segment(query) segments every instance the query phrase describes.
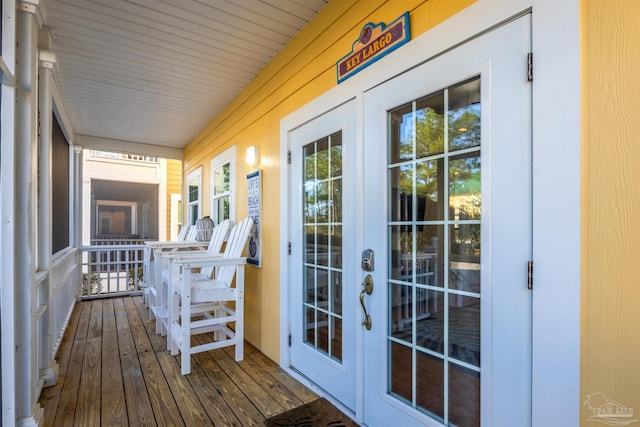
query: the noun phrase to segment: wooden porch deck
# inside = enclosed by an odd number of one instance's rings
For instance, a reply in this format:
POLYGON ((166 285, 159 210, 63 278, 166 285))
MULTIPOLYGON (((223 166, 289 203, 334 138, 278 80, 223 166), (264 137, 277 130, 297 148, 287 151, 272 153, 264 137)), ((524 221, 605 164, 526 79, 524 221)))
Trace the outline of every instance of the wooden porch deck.
POLYGON ((276 364, 249 344, 245 344, 245 359, 237 364, 233 359, 233 347, 198 354, 192 357, 192 373, 187 376, 180 375, 179 356, 171 356, 166 350, 166 338, 155 334, 155 321, 148 320, 148 311, 144 306, 141 296, 86 301, 76 305, 57 356, 60 372, 57 385, 43 390, 39 403, 45 410, 45 426, 262 426, 265 419, 319 397, 287 374, 276 364))

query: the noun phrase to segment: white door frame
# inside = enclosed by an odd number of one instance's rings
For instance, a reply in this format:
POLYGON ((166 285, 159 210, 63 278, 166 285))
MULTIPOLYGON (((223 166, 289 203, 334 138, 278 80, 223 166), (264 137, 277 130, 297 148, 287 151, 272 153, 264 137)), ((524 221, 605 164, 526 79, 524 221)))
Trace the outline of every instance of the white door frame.
MULTIPOLYGON (((287 165, 288 131, 355 96, 357 109, 356 130, 357 147, 362 147, 363 109, 363 92, 461 43, 526 10, 533 10, 532 42, 535 61, 533 89, 533 227, 534 231, 533 258, 535 264, 533 313, 532 408, 533 425, 575 425, 579 424, 580 334, 580 76, 579 0, 519 0, 501 1, 479 0, 466 9, 413 40, 406 45, 282 119, 280 126, 280 165, 287 165), (557 329, 558 318, 563 320, 563 328, 557 329)), ((288 196, 290 178, 288 168, 281 166, 280 175, 281 204, 280 211, 280 252, 281 290, 280 366, 300 379, 289 367, 288 352, 289 309, 287 284, 289 279, 287 247, 289 239, 288 196)), ((356 420, 362 417, 362 384, 357 384, 356 420)), ((356 347, 362 348, 362 332, 356 334, 356 347)))

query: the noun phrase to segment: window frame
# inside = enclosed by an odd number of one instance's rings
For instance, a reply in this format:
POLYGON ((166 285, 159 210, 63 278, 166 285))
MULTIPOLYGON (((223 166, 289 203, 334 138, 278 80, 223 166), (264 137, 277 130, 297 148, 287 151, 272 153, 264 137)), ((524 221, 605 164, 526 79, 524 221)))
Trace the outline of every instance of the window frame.
POLYGON ((229 198, 229 220, 235 222, 236 180, 236 173, 237 151, 235 145, 215 157, 210 160, 210 207, 211 217, 216 225, 226 218, 219 218, 216 206, 216 202, 221 199, 227 197, 229 198), (227 163, 229 166, 229 190, 220 194, 215 194, 215 170, 225 166, 227 163))
POLYGON ((191 225, 195 225, 196 220, 202 217, 202 165, 195 170, 188 174, 185 183, 186 204, 182 204, 186 206, 186 223, 191 225), (190 182, 197 180, 197 197, 194 201, 190 201, 189 197, 190 193, 189 190, 190 182), (192 207, 197 205, 197 213, 196 218, 192 220, 191 215, 192 207))

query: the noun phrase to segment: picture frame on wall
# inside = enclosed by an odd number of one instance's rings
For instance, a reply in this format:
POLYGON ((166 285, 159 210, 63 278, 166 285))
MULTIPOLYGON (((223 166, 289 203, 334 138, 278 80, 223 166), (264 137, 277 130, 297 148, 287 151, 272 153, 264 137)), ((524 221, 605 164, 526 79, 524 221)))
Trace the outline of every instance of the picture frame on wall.
POLYGON ((253 221, 253 227, 250 233, 248 242, 247 263, 261 268, 262 264, 261 213, 262 208, 261 203, 262 171, 259 169, 246 175, 248 188, 247 194, 248 202, 248 215, 253 221))

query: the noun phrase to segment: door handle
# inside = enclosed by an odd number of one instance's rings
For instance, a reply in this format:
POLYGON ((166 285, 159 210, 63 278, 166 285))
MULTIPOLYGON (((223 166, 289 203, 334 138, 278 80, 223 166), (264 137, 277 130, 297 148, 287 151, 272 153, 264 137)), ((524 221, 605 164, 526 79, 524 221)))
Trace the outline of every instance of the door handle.
POLYGON ((360 294, 360 301, 362 308, 364 312, 365 320, 361 323, 367 328, 365 329, 370 330, 372 326, 372 321, 371 317, 368 313, 364 302, 365 292, 367 295, 371 295, 373 291, 373 279, 371 274, 367 274, 363 283, 363 288, 360 294))

